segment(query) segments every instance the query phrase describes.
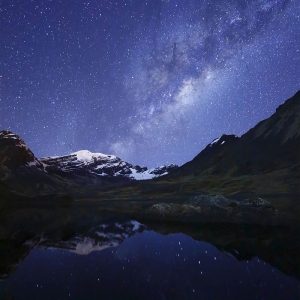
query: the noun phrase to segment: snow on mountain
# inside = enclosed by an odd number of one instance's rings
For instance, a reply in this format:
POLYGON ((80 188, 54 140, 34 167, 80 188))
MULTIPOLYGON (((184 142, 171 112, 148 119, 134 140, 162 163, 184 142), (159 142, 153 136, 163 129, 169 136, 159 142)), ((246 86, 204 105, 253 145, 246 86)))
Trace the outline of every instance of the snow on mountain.
POLYGON ((220 139, 220 137, 219 137, 215 139, 208 145, 213 145, 217 143, 218 143, 218 142, 220 139))
POLYGON ((108 248, 115 247, 119 246, 125 239, 139 232, 142 232, 145 228, 145 226, 134 220, 121 223, 112 223, 102 224, 92 229, 84 236, 79 235, 74 237, 69 240, 61 241, 44 241, 44 244, 48 247, 57 248, 61 248, 77 254, 78 255, 87 255, 93 252, 96 252, 104 250, 108 248))
POLYGON ((209 144, 208 145, 207 147, 211 147, 217 145, 222 145, 228 142, 234 141, 235 140, 239 138, 235 135, 225 135, 225 134, 215 139, 209 144))
POLYGON ((37 159, 32 152, 27 146, 25 142, 17 135, 9 131, 0 131, 0 173, 2 177, 6 177, 10 170, 22 167, 32 170, 37 169, 48 175, 55 174, 66 176, 68 175, 75 176, 79 175, 81 178, 88 177, 100 177, 122 178, 134 180, 149 180, 169 173, 169 171, 177 167, 173 165, 150 169, 136 165, 131 164, 122 160, 118 157, 101 153, 93 153, 87 150, 82 150, 63 156, 56 156, 37 159))
POLYGON ((129 177, 136 180, 144 180, 151 179, 155 177, 157 177, 154 173, 153 175, 150 171, 152 170, 147 170, 142 172, 138 172, 136 169, 132 168, 130 169, 131 171, 131 175, 130 173, 129 177))
POLYGON ((71 155, 42 158, 41 161, 44 165, 47 171, 67 173, 70 174, 86 174, 96 176, 118 177, 122 177, 135 180, 146 180, 168 174, 170 170, 175 168, 178 166, 173 165, 150 169, 146 167, 142 167, 128 163, 113 155, 109 155, 101 153, 93 153, 87 150, 82 150, 69 154, 71 155))
POLYGON ((105 159, 109 160, 113 160, 117 159, 117 157, 112 155, 108 155, 101 153, 93 153, 87 150, 80 150, 80 151, 72 153, 71 155, 76 155, 78 160, 81 161, 88 163, 92 162, 94 159, 98 159, 100 158, 104 160, 105 159))

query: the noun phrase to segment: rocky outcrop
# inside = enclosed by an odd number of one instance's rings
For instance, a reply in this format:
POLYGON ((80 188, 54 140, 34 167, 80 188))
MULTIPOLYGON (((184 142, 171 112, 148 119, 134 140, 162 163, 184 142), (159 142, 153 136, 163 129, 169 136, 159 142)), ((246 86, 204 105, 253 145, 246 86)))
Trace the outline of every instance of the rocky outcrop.
POLYGON ((25 143, 19 136, 9 131, 5 130, 0 132, 0 167, 5 167, 11 169, 15 169, 21 166, 31 166, 42 167, 42 165, 25 143))

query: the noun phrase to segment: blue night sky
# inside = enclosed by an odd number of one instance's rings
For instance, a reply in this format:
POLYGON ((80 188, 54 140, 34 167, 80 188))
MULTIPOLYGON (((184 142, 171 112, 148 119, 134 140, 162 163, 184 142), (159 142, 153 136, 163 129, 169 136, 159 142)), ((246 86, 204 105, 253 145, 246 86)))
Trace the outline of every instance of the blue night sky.
POLYGON ((3 1, 1 2, 0 91, 0 129, 9 129, 19 134, 38 157, 67 154, 81 149, 114 154, 130 162, 150 166, 171 163, 181 164, 191 159, 213 139, 224 133, 241 134, 261 120, 271 115, 279 104, 296 92, 300 87, 300 1, 270 0, 266 1, 236 0, 217 1, 183 0, 71 1, 59 0, 3 1))

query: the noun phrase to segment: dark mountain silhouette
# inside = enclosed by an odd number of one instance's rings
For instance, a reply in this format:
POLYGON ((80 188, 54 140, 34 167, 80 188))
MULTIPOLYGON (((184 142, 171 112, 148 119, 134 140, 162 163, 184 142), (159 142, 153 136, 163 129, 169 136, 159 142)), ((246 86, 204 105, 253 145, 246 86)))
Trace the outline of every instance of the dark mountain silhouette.
MULTIPOLYGON (((220 191, 225 190, 225 185, 232 186, 231 180, 237 178, 242 182, 250 181, 249 188, 253 187, 252 183, 253 179, 257 185, 264 184, 269 192, 277 192, 282 185, 281 191, 291 193, 300 193, 299 183, 300 181, 300 91, 283 104, 277 108, 276 112, 269 118, 257 124, 256 126, 240 137, 229 135, 224 135, 212 142, 191 161, 185 164, 161 180, 167 179, 175 181, 187 176, 192 181, 199 180, 211 184, 211 181, 215 180, 215 187, 219 185, 220 191)), ((240 191, 242 187, 236 186, 236 192, 240 191)), ((228 192, 234 192, 233 186, 228 192)), ((206 188, 200 183, 201 187, 206 188)))
POLYGON ((201 174, 228 174, 233 175, 254 174, 268 172, 284 168, 288 168, 295 169, 299 167, 300 161, 300 91, 294 95, 294 96, 278 107, 275 113, 269 118, 257 124, 256 126, 240 137, 229 135, 224 135, 212 142, 191 161, 184 165, 175 172, 177 175, 190 174, 198 175, 201 174))

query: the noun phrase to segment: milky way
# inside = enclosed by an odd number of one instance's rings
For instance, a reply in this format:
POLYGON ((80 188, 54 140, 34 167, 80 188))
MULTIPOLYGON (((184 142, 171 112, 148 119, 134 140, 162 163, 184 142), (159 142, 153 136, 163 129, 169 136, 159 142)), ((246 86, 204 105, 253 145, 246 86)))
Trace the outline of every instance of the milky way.
POLYGON ((257 1, 232 0, 226 1, 173 0, 89 1, 29 1, 2 1, 1 8, 0 129, 11 129, 22 136, 37 156, 59 155, 85 149, 97 152, 113 153, 130 162, 151 166, 167 163, 182 163, 191 159, 213 139, 224 133, 240 135, 260 120, 272 114, 278 105, 300 88, 300 2, 279 0, 257 1))

